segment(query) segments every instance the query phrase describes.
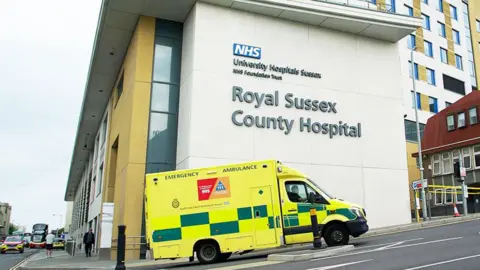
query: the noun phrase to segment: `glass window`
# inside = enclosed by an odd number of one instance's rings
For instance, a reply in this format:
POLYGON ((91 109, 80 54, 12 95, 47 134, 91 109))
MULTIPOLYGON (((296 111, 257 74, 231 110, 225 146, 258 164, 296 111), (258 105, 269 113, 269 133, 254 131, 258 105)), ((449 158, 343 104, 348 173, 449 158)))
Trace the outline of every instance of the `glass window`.
POLYGON ((452 159, 453 163, 452 164, 458 163, 459 161, 459 150, 453 150, 452 153, 452 159))
POLYGON ((417 108, 420 109, 421 109, 420 93, 417 92, 417 100, 415 100, 415 92, 411 91, 412 103, 412 108, 415 109, 415 105, 414 107, 415 101, 418 101, 416 102, 417 104, 417 108))
POLYGON ((443 189, 435 189, 435 205, 442 205, 443 203, 443 198, 444 196, 443 189))
POLYGON ((458 20, 458 16, 457 9, 455 6, 451 5, 450 4, 450 8, 451 18, 455 20, 458 20))
POLYGON ((446 108, 452 105, 453 104, 449 102, 445 102, 445 106, 446 108))
POLYGON ((298 203, 304 203, 308 201, 307 191, 306 186, 303 182, 286 182, 285 185, 288 197, 291 202, 298 203))
POLYGON ((409 16, 413 16, 414 12, 413 14, 413 8, 407 5, 405 5, 406 9, 407 9, 407 13, 409 16))
POLYGON ((478 146, 474 146, 474 156, 475 164, 476 168, 480 168, 480 145, 478 146))
POLYGON ((108 124, 108 114, 107 114, 104 119, 102 123, 101 136, 101 145, 103 146, 106 141, 107 130, 108 124))
POLYGON ((442 48, 440 48, 441 56, 441 61, 446 64, 448 64, 448 54, 446 49, 442 48))
MULTIPOLYGON (((414 63, 414 65, 415 79, 419 80, 417 79, 419 79, 418 68, 418 64, 416 63, 414 63)), ((409 72, 411 78, 412 76, 412 68, 411 61, 409 61, 409 72)))
POLYGON ((480 21, 478 20, 476 20, 476 28, 477 32, 480 32, 480 21))
POLYGON ((175 85, 172 85, 160 83, 154 83, 152 89, 152 94, 151 109, 152 111, 173 113, 177 113, 178 111, 179 87, 175 85))
POLYGON ((428 41, 424 41, 424 46, 425 54, 426 56, 433 57, 433 52, 432 43, 428 41))
POLYGON ((432 85, 436 85, 435 75, 435 71, 431 69, 427 68, 426 70, 427 76, 427 82, 432 85))
POLYGON ((421 2, 427 4, 428 6, 428 0, 421 0, 421 2))
POLYGON ((423 24, 423 28, 427 30, 430 30, 430 17, 428 15, 422 14, 423 24))
POLYGON ((429 97, 429 108, 430 112, 436 113, 438 112, 438 108, 437 99, 433 97, 429 97))
POLYGON ((444 24, 440 22, 438 22, 439 28, 439 35, 445 38, 446 36, 446 31, 445 24, 444 24))
MULTIPOLYGON (((418 142, 417 135, 417 133, 416 122, 408 120, 404 120, 405 130, 406 140, 412 142, 418 142)), ((425 127, 425 124, 419 123, 420 133, 420 137, 423 138, 424 131, 425 127)))
POLYGON ((386 10, 390 12, 394 13, 396 12, 395 1, 396 0, 385 0, 386 10))
POLYGON ((437 10, 441 12, 443 12, 443 0, 437 0, 437 10))
POLYGON ((171 171, 175 170, 175 165, 173 164, 152 163, 147 163, 146 168, 146 173, 155 173, 162 172, 171 171))
POLYGON ((410 34, 407 39, 407 46, 409 49, 413 49, 416 45, 415 35, 410 34))
POLYGON ((456 67, 461 70, 463 70, 462 58, 461 56, 456 54, 455 56, 456 62, 456 67))
POLYGON ((118 81, 116 89, 117 91, 117 103, 119 99, 120 98, 122 93, 123 93, 124 79, 124 72, 123 70, 119 80, 118 81))
POLYGON ((147 155, 147 163, 170 163, 175 164, 176 146, 177 116, 169 114, 152 112, 150 115, 150 122, 147 155))
POLYGON ((455 129, 455 124, 454 117, 453 115, 449 115, 447 118, 447 127, 448 131, 456 130, 455 129))
POLYGON ((440 155, 434 155, 433 158, 432 164, 433 170, 433 174, 436 175, 440 174, 441 172, 441 166, 440 159, 440 155))
POLYGON ((98 196, 101 192, 102 188, 103 172, 103 163, 102 163, 99 169, 98 176, 98 181, 96 191, 96 196, 98 196))
POLYGON ((478 121, 477 108, 475 107, 470 109, 469 110, 469 121, 470 125, 473 125, 478 123, 478 121))
POLYGON ((455 43, 460 45, 460 36, 459 31, 455 30, 453 30, 453 40, 455 43))
POLYGON ((455 200, 456 204, 463 204, 463 194, 461 188, 462 187, 458 187, 455 192, 455 200))
POLYGON ((451 173, 453 168, 452 167, 451 161, 450 154, 449 152, 446 152, 442 154, 442 160, 443 174, 446 174, 451 173))
POLYGON ((156 40, 154 61, 153 78, 154 81, 170 83, 180 85, 180 72, 181 42, 180 40, 162 37, 157 37, 156 40))
POLYGON ((471 167, 471 155, 470 148, 464 148, 463 150, 462 148, 463 162, 463 167, 467 168, 465 169, 470 169, 471 167))
POLYGON ((458 128, 461 128, 466 126, 465 119, 465 114, 464 112, 457 114, 457 121, 458 125, 457 123, 458 128))

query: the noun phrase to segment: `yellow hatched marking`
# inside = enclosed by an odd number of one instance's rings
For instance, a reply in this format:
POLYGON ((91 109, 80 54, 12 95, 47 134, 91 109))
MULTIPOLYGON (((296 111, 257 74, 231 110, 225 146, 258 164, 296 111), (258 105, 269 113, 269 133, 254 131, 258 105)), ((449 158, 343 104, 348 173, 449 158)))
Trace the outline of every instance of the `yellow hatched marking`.
POLYGON ((239 223, 239 231, 240 233, 251 232, 253 231, 253 224, 254 226, 253 220, 249 219, 251 220, 240 220, 239 223))
POLYGON ((154 228, 151 229, 157 230, 168 229, 181 227, 180 216, 167 216, 165 217, 160 217, 152 218, 150 222, 150 224, 154 224, 154 228))
POLYGON ((238 219, 237 208, 232 208, 234 209, 219 210, 210 212, 209 215, 209 220, 210 224, 223 222, 234 221, 238 219))
POLYGON ((182 239, 191 239, 198 238, 204 236, 210 236, 210 227, 207 223, 207 225, 199 225, 195 226, 183 227, 181 228, 182 234, 182 239))

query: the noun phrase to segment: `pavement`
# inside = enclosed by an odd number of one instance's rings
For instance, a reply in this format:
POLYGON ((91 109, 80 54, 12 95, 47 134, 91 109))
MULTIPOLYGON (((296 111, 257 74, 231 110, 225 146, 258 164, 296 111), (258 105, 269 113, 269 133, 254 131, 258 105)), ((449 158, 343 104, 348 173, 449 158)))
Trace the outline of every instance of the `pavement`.
POLYGON ((0 270, 8 270, 13 267, 15 266, 32 255, 39 250, 33 250, 26 248, 23 254, 21 254, 17 252, 11 252, 4 254, 0 254, 0 270))
MULTIPOLYGON (((195 270, 212 269, 227 270, 252 268, 277 270, 282 269, 306 269, 310 270, 331 269, 406 269, 424 264, 435 263, 456 258, 450 255, 456 254, 461 257, 464 253, 467 258, 452 262, 467 263, 467 268, 454 268, 458 269, 480 269, 480 251, 476 246, 480 238, 480 215, 470 215, 466 217, 438 219, 426 222, 373 230, 363 236, 350 241, 351 246, 335 251, 331 248, 319 250, 311 250, 311 244, 271 250, 264 250, 243 255, 234 255, 226 262, 210 265, 201 265, 197 262, 189 263, 184 259, 151 261, 151 260, 132 261, 126 263, 127 269, 188 269, 195 270), (474 268, 468 268, 470 260, 476 263, 474 268), (479 254, 476 258, 467 256, 474 256, 476 247, 479 254), (283 256, 296 256, 298 257, 287 259, 283 256), (456 252, 449 252, 450 248, 456 252), (270 258, 277 256, 277 260, 270 258), (298 255, 307 255, 300 258, 298 255), (291 261, 296 261, 292 265, 291 261)), ((113 269, 116 263, 112 261, 100 261, 97 257, 87 258, 81 253, 77 256, 72 257, 62 251, 54 254, 55 258, 49 259, 42 253, 37 254, 19 268, 27 270, 40 269, 113 269)), ((453 268, 433 268, 431 269, 454 269, 453 268)))

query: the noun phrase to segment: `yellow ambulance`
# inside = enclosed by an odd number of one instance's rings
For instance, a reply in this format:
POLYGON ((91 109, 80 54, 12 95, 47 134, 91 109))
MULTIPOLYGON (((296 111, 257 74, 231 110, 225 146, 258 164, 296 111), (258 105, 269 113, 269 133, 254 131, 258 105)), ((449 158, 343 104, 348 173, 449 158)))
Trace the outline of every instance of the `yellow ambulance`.
POLYGON ((311 243, 313 239, 311 224, 310 209, 315 207, 321 235, 329 246, 348 244, 349 236, 357 237, 368 230, 365 210, 359 206, 348 202, 332 198, 317 185, 303 174, 274 160, 264 160, 232 165, 147 174, 145 188, 145 211, 147 244, 154 259, 190 258, 192 262, 195 255, 201 263, 211 263, 228 259, 234 253, 244 254, 253 250, 272 248, 301 243, 311 243))

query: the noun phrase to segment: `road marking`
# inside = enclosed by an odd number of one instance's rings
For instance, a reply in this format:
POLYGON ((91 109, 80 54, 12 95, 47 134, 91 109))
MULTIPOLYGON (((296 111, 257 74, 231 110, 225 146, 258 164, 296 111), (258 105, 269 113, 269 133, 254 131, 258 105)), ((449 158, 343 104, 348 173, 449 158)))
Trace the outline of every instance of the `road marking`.
POLYGON ((480 257, 480 254, 478 254, 476 255, 464 257, 459 258, 446 261, 439 262, 431 264, 419 266, 413 268, 405 269, 408 270, 412 270, 424 268, 428 267, 433 266, 450 263, 452 262, 469 259, 477 257, 480 257))
POLYGON ((405 243, 405 241, 401 241, 396 243, 395 243, 382 247, 376 249, 374 250, 378 251, 394 247, 395 246, 397 246, 405 243))
MULTIPOLYGON (((376 244, 374 245, 360 246, 359 247, 355 246, 355 243, 352 244, 354 245, 356 250, 365 248, 369 248, 382 246, 387 245, 398 243, 399 242, 390 242, 388 243, 376 244)), ((402 241, 403 242, 410 242, 415 241, 422 240, 425 238, 418 238, 414 239, 410 239, 402 241)))
POLYGON ((233 270, 250 268, 266 266, 282 263, 284 263, 285 262, 277 261, 261 261, 263 262, 258 262, 246 264, 235 265, 224 267, 214 268, 208 269, 211 270, 233 270))
POLYGON ((369 253, 381 251, 385 251, 395 249, 407 247, 422 245, 434 243, 449 241, 455 240, 463 238, 464 237, 455 237, 453 238, 449 238, 436 240, 419 243, 412 244, 406 245, 395 246, 385 249, 378 250, 378 249, 364 251, 348 253, 346 254, 339 255, 328 257, 316 259, 311 260, 315 261, 328 259, 340 257, 355 255, 369 253))
POLYGON ((340 264, 328 266, 318 268, 306 269, 309 270, 325 270, 337 268, 346 266, 350 265, 357 264, 365 262, 372 261, 372 259, 368 259, 370 260, 365 260, 354 262, 340 264))
POLYGON ((29 259, 33 257, 33 255, 37 254, 36 250, 35 252, 33 252, 26 257, 21 261, 9 269, 11 270, 15 270, 19 268, 25 264, 29 259))

